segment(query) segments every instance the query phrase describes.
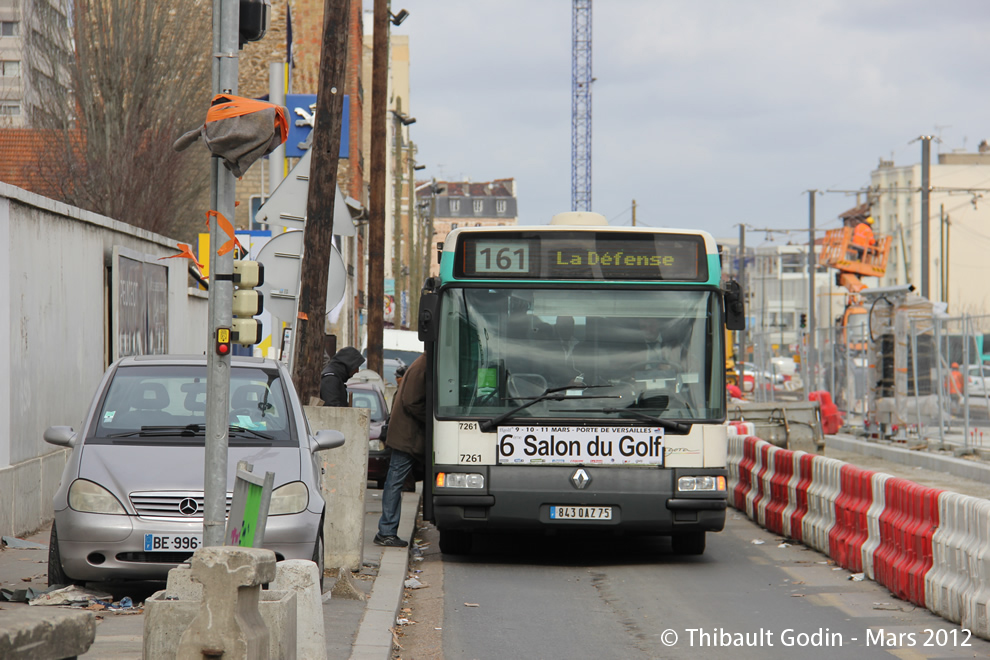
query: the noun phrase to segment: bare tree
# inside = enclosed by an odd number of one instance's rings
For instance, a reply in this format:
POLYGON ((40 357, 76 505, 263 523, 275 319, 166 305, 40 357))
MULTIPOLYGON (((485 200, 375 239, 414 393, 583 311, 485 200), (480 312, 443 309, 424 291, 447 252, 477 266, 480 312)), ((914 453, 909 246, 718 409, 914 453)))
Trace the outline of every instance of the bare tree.
POLYGON ((47 138, 40 172, 62 201, 163 234, 182 234, 193 218, 201 225, 208 202, 202 201, 209 186, 208 159, 201 153, 176 153, 171 146, 177 136, 203 122, 210 98, 211 0, 33 0, 26 22, 25 49, 29 83, 28 121, 47 138))

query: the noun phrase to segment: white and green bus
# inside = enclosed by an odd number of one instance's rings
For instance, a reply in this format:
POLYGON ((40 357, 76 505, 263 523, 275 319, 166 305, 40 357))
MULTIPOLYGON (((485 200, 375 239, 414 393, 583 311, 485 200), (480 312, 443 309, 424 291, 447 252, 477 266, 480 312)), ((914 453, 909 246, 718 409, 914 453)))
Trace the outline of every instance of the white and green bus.
POLYGON ((735 282, 723 283, 719 253, 713 237, 703 231, 611 226, 598 214, 566 213, 544 226, 459 228, 449 233, 440 250, 440 276, 427 281, 421 304, 419 332, 428 356, 429 405, 423 514, 438 527, 443 553, 470 553, 475 532, 578 531, 670 535, 675 553, 701 554, 705 547, 705 533, 723 529, 726 504, 726 447, 725 328, 739 329, 743 321, 742 297, 735 282))

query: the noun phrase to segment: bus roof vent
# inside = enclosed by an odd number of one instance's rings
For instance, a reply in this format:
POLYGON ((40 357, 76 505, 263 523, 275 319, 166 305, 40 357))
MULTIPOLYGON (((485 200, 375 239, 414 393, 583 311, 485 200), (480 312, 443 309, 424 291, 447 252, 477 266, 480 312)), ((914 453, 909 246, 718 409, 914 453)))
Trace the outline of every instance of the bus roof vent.
POLYGON ((571 212, 560 213, 553 216, 550 223, 552 225, 608 225, 608 220, 601 214, 590 212, 573 211, 571 212))

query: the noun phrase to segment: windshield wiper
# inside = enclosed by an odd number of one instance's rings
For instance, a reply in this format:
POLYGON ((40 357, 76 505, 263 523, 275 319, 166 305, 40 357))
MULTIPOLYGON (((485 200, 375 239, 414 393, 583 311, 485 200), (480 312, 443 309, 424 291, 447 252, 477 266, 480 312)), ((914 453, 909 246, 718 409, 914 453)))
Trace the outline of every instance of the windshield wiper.
POLYGON ((205 424, 190 424, 185 426, 157 425, 142 426, 140 430, 111 434, 106 437, 110 438, 117 438, 137 436, 194 436, 205 432, 205 424))
POLYGON ((557 401, 579 398, 593 398, 597 399, 604 398, 621 398, 612 395, 585 397, 571 397, 566 394, 567 391, 604 387, 611 387, 606 385, 571 385, 547 389, 540 395, 527 402, 509 410, 493 418, 479 422, 479 429, 483 432, 490 432, 503 422, 519 412, 539 402, 548 400, 557 401))
POLYGON ((592 408, 577 410, 573 410, 570 412, 597 412, 615 414, 622 416, 634 418, 650 422, 665 429, 680 433, 685 433, 689 432, 692 426, 691 424, 662 419, 654 416, 643 413, 633 409, 623 408, 604 407, 602 408, 592 408))
POLYGON ((263 433, 241 426, 231 425, 228 430, 229 433, 244 433, 252 435, 252 436, 268 440, 272 440, 273 436, 269 434, 263 433))

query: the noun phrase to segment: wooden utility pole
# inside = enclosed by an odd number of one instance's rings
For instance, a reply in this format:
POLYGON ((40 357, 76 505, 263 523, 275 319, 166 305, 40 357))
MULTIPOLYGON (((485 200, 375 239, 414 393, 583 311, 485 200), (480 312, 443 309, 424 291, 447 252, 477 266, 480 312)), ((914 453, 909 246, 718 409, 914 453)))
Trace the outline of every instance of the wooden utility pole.
POLYGON ((387 124, 386 119, 390 13, 388 0, 374 0, 373 29, 371 136, 368 248, 369 252, 369 274, 367 304, 368 331, 367 344, 368 368, 382 375, 383 368, 382 351, 383 329, 384 279, 384 243, 386 186, 387 124))
POLYGON ((323 33, 310 171, 298 310, 293 329, 293 380, 301 401, 307 406, 313 397, 318 397, 323 359, 326 316, 326 291, 332 244, 334 203, 336 191, 347 55, 348 31, 350 0, 325 0, 323 33))

